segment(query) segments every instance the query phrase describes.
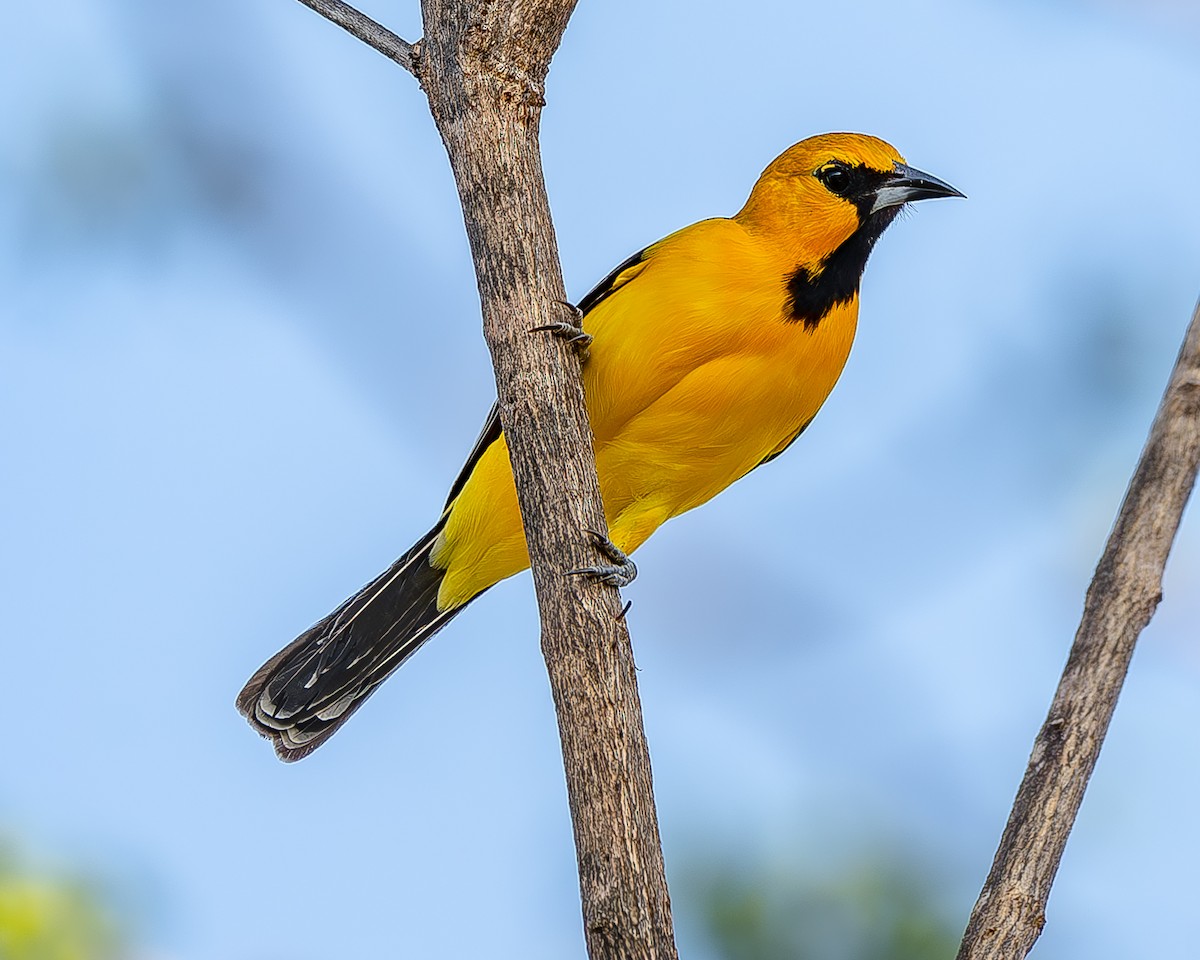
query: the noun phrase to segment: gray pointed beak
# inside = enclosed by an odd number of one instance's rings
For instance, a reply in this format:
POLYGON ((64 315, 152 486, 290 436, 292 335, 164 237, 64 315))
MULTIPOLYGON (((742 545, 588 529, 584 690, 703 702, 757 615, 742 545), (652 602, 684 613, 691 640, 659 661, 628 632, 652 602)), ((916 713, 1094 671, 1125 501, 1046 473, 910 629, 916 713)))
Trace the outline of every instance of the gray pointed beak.
POLYGON ((965 195, 947 183, 933 176, 902 163, 897 162, 894 166, 894 173, 876 193, 875 200, 870 212, 872 215, 882 209, 918 200, 945 197, 958 197, 965 198, 965 195))

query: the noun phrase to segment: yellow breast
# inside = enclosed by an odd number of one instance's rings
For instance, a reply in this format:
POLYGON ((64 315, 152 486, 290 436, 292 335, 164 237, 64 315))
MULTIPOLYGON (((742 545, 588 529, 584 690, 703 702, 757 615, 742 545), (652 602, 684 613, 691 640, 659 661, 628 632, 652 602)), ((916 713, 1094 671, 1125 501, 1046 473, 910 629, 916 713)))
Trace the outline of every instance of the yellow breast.
MULTIPOLYGON (((700 222, 652 246, 645 261, 631 268, 626 283, 590 310, 583 325, 595 337, 582 375, 611 540, 627 552, 634 550, 666 520, 702 504, 787 445, 812 418, 834 386, 850 352, 857 316, 857 296, 835 307, 815 327, 796 322, 789 314, 787 281, 796 265, 788 250, 753 235, 735 220, 719 219, 700 222)), ((507 450, 502 436, 480 459, 452 508, 432 561, 447 572, 438 597, 441 608, 460 604, 491 584, 529 565, 507 450)))

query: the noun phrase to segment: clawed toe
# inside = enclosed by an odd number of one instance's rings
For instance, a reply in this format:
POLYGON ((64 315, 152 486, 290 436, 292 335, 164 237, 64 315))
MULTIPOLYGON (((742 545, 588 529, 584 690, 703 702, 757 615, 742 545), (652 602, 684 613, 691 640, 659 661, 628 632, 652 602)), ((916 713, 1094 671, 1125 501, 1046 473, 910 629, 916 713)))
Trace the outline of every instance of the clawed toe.
POLYGON ((532 328, 530 332, 548 332, 555 336, 565 339, 567 343, 573 345, 582 353, 586 353, 587 347, 593 342, 593 337, 582 329, 581 323, 584 316, 583 312, 578 306, 562 300, 553 301, 571 311, 574 322, 564 321, 559 321, 532 328))
POLYGON ((593 337, 577 326, 565 321, 560 321, 531 328, 530 332, 549 332, 564 339, 569 343, 580 348, 585 348, 591 344, 593 337))
POLYGON ((605 535, 589 529, 587 532, 594 545, 610 562, 605 564, 597 564, 568 571, 568 575, 586 575, 606 584, 622 588, 633 582, 637 575, 637 568, 633 561, 605 535))

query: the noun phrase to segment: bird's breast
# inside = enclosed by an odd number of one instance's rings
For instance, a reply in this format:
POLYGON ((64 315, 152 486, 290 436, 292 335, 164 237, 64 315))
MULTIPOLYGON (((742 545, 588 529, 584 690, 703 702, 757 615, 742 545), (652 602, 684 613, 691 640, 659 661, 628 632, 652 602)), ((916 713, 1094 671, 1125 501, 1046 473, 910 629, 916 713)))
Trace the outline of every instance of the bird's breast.
POLYGON ((858 314, 858 295, 834 303, 818 323, 797 323, 792 314, 792 294, 788 286, 795 265, 781 252, 761 243, 732 221, 704 221, 652 248, 646 267, 637 277, 589 313, 583 327, 596 338, 582 378, 594 434, 599 443, 618 437, 630 421, 654 409, 666 409, 684 396, 694 403, 713 397, 702 413, 713 418, 756 419, 764 431, 793 431, 816 413, 841 373, 853 341, 858 314))

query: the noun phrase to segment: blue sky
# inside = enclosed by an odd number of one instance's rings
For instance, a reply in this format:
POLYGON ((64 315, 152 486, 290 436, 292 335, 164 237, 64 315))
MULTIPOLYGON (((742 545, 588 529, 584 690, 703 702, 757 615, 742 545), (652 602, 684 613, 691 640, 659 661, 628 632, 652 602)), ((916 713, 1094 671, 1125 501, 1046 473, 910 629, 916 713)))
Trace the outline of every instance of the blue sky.
MULTIPOLYGON (((573 854, 554 723, 527 576, 499 586, 403 668, 329 745, 301 765, 281 766, 234 712, 233 695, 263 659, 389 563, 429 525, 494 396, 460 212, 441 145, 413 79, 298 4, 279 0, 166 6, 138 0, 56 0, 15 10, 0 41, 0 429, 7 739, 0 789, 0 828, 38 859, 94 873, 116 894, 147 957, 181 960, 369 955, 552 958, 582 955, 573 854)), ((858 342, 841 383, 801 443, 703 509, 673 522, 640 552, 631 617, 668 863, 686 955, 706 960, 685 886, 690 863, 729 852, 819 873, 877 844, 898 844, 939 867, 951 915, 966 920, 1075 628, 1083 594, 1198 293, 1200 198, 1189 176, 1200 148, 1200 22, 1183 4, 771 3, 667 5, 581 3, 550 74, 542 142, 567 287, 576 298, 630 252, 692 220, 735 212, 764 165, 791 142, 828 129, 874 132, 971 199, 927 205, 889 230, 867 269, 858 342)), ((1051 899, 1040 955, 1066 957, 1186 956, 1192 948, 1200 784, 1200 532, 1185 518, 1158 616, 1145 635, 1051 899)), ((416 4, 378 3, 365 9, 411 40, 420 33, 416 4)))

